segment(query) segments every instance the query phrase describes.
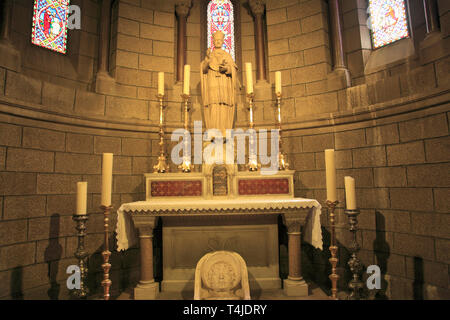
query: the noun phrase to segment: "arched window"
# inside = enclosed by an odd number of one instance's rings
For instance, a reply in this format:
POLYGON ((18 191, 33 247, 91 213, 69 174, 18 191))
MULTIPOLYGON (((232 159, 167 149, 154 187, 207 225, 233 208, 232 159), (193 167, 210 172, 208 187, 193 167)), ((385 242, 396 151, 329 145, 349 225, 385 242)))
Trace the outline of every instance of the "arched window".
POLYGON ((236 60, 235 55, 235 45, 234 22, 234 14, 233 5, 230 0, 212 0, 208 3, 207 10, 207 47, 214 49, 213 40, 213 34, 217 31, 222 31, 225 35, 223 49, 229 53, 230 53, 233 59, 236 60))
POLYGON ((370 21, 373 47, 375 49, 379 48, 396 41, 410 36, 407 17, 405 0, 369 0, 370 21))
POLYGON ((39 46, 61 53, 66 53, 66 47, 67 33, 69 9, 69 0, 35 0, 34 5, 32 36, 32 43, 39 46))

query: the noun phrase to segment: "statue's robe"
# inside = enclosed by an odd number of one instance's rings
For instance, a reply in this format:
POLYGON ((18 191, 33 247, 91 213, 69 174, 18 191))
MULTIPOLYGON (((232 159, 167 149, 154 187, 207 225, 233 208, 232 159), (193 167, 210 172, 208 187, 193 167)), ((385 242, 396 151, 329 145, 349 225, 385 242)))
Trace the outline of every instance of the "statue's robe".
POLYGON ((211 52, 209 64, 205 60, 201 62, 200 68, 201 72, 201 89, 206 129, 217 129, 221 131, 224 138, 226 137, 226 129, 233 129, 233 124, 236 105, 236 84, 237 74, 236 76, 237 67, 229 53, 221 49, 216 49, 211 52), (219 72, 219 66, 224 59, 226 62, 226 73, 219 72))

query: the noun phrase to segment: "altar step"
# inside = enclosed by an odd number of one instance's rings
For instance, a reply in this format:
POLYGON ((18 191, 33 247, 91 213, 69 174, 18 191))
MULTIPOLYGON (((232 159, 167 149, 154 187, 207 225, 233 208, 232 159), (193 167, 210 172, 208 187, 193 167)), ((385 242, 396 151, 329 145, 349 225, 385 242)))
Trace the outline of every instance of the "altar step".
MULTIPOLYGON (((309 283, 310 289, 308 297, 291 297, 285 296, 282 289, 277 289, 267 290, 256 292, 251 292, 252 296, 252 300, 328 300, 330 299, 324 291, 313 283, 309 283)), ((183 294, 175 292, 160 292, 157 300, 193 300, 193 294, 183 294)), ((133 288, 130 288, 122 293, 116 300, 133 300, 133 288)))

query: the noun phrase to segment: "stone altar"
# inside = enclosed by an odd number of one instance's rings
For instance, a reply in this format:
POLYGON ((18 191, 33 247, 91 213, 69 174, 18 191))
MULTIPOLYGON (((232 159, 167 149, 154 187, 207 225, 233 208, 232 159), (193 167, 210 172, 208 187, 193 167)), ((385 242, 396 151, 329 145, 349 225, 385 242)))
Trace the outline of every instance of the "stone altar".
MULTIPOLYGON (((285 294, 291 296, 304 296, 308 294, 308 287, 301 275, 301 231, 304 231, 304 239, 315 247, 322 249, 322 238, 320 224, 321 205, 314 199, 293 198, 293 171, 280 171, 270 175, 262 175, 258 172, 240 172, 236 170, 227 170, 226 195, 214 195, 214 166, 210 167, 205 166, 202 173, 161 173, 146 174, 146 201, 123 204, 118 211, 117 238, 119 250, 125 250, 139 241, 141 252, 141 279, 135 290, 135 299, 156 299, 160 285, 153 280, 153 230, 161 220, 163 233, 163 278, 160 291, 193 292, 196 262, 208 252, 219 250, 230 250, 239 253, 247 263, 250 289, 277 289, 283 287, 285 294), (279 276, 278 228, 277 218, 281 214, 288 231, 289 263, 289 277, 282 282, 279 276)), ((223 184, 223 174, 219 178, 223 184)))

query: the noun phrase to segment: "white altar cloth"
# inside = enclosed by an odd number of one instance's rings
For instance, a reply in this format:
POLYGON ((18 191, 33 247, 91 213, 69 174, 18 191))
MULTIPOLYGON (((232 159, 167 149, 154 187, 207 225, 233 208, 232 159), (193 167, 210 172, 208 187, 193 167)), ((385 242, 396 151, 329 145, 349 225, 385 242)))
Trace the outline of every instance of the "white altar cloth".
POLYGON ((210 200, 163 200, 141 201, 122 204, 118 211, 116 230, 117 246, 117 251, 125 250, 137 244, 138 238, 131 217, 130 213, 150 211, 156 214, 164 212, 164 216, 170 216, 171 214, 181 214, 184 212, 201 212, 216 211, 220 216, 220 211, 231 210, 239 212, 244 210, 259 211, 264 211, 301 208, 311 208, 310 215, 307 220, 304 230, 304 240, 319 249, 323 249, 322 235, 320 219, 321 211, 321 205, 317 200, 301 198, 275 199, 260 198, 252 199, 241 199, 210 200))

